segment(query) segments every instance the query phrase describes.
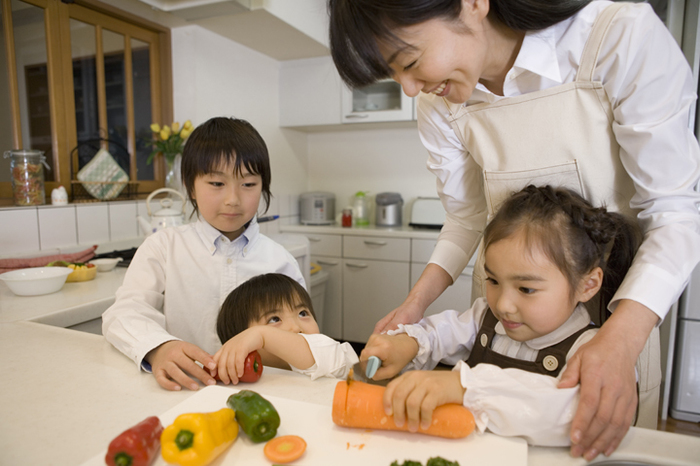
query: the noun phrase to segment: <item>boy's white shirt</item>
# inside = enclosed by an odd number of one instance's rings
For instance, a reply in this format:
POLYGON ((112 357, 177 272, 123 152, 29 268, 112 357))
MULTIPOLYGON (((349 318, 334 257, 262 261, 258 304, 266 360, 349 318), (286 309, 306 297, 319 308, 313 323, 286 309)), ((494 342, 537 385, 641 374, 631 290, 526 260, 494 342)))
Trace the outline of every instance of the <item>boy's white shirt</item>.
POLYGON ((318 334, 301 334, 306 340, 312 353, 315 363, 307 369, 300 369, 290 365, 291 369, 296 372, 309 376, 313 380, 323 377, 333 377, 341 379, 345 379, 353 366, 360 361, 352 346, 348 342, 341 343, 323 334, 318 334))
MULTIPOLYGON (((456 365, 452 370, 459 371, 462 385, 466 390, 463 403, 474 415, 477 427, 481 433, 487 430, 502 436, 519 436, 525 438, 529 444, 547 446, 568 446, 571 423, 577 407, 579 398, 579 387, 560 389, 556 387, 565 369, 564 367, 557 378, 512 368, 504 369, 491 364, 479 364, 472 369, 466 364, 488 305, 484 298, 479 298, 469 310, 460 314, 452 310, 429 316, 414 325, 401 325, 389 334, 406 333, 417 340, 419 347, 418 355, 403 370, 421 369, 431 370, 440 362, 456 365)), ((491 347, 494 351, 513 358, 534 361, 539 350, 558 343, 590 323, 590 318, 583 305, 579 305, 569 319, 552 333, 526 342, 520 342, 510 339, 499 322, 495 328, 496 332, 491 347)), ((593 337, 598 330, 592 329, 583 333, 572 346, 566 357, 567 361, 579 348, 593 337)))
POLYGON ((197 345, 212 356, 221 346, 216 330, 216 322, 221 305, 231 291, 246 280, 263 273, 283 273, 306 287, 302 273, 296 260, 284 247, 260 233, 256 218, 252 220, 246 230, 232 242, 205 221, 201 219, 193 223, 161 230, 148 237, 138 249, 126 273, 123 285, 117 290, 115 303, 103 313, 103 334, 110 343, 140 366, 147 352, 168 341, 181 340, 197 345))

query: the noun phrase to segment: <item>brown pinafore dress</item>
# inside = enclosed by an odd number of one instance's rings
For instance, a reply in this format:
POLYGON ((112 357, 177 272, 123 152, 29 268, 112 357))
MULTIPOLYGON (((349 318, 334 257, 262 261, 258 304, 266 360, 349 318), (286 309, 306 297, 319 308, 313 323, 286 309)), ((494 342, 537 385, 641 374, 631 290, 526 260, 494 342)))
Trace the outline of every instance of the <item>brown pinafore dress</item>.
MULTIPOLYGON (((608 29, 615 15, 625 4, 615 3, 604 9, 596 20, 583 51, 576 79, 572 82, 547 89, 496 101, 466 106, 445 101, 450 111, 450 123, 465 148, 483 170, 483 184, 489 219, 507 197, 530 184, 562 186, 574 190, 595 205, 604 205, 610 210, 636 217, 636 213, 628 205, 636 190, 619 157, 620 148, 613 134, 613 109, 601 82, 593 81, 593 72, 608 29)), ((659 391, 661 377, 658 332, 655 328, 636 364, 639 377, 640 405, 636 426, 656 428, 659 391)), ((479 255, 474 270, 473 301, 484 293, 483 248, 479 248, 479 255)))

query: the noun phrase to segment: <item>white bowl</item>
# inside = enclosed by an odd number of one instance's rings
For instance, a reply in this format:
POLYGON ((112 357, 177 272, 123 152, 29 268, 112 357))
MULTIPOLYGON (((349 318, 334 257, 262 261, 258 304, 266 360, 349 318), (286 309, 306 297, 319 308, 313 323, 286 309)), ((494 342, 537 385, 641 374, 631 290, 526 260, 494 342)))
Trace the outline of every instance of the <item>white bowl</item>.
POLYGON ((0 279, 4 281, 13 293, 20 296, 34 296, 48 294, 59 291, 64 285, 69 274, 73 272, 73 269, 66 267, 53 267, 40 267, 21 269, 0 274, 0 279))
POLYGON ((98 259, 94 259, 89 262, 93 264, 97 267, 97 272, 105 272, 113 270, 116 267, 117 263, 123 260, 122 258, 102 258, 98 259))

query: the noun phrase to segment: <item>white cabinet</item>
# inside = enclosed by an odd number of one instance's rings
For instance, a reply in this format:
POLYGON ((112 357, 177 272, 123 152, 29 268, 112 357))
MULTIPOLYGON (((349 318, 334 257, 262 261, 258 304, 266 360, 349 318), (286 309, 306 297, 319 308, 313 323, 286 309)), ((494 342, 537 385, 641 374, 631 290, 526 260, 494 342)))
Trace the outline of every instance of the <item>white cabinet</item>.
MULTIPOLYGON (((473 265, 476 255, 475 254, 470 263, 460 275, 457 280, 440 295, 427 309, 425 316, 434 314, 450 309, 462 312, 468 309, 471 305, 471 296, 473 265)), ((412 239, 410 283, 411 288, 415 285, 426 266, 437 242, 436 240, 418 239, 412 239)))
POLYGON ((407 97, 399 84, 392 80, 383 81, 363 88, 351 90, 342 81, 330 57, 319 57, 281 62, 279 92, 280 126, 300 129, 327 126, 336 127, 348 123, 409 122, 414 121, 414 98, 407 97))
POLYGON ((343 335, 345 340, 364 343, 370 336, 376 323, 389 312, 402 303, 408 294, 409 286, 410 239, 404 238, 371 237, 366 236, 343 236, 343 335))
POLYGON ((343 259, 343 338, 349 341, 365 343, 371 334, 376 323, 389 312, 403 302, 408 293, 409 262, 401 262, 349 259, 343 259))
POLYGON ((342 302, 342 235, 314 234, 308 233, 304 235, 309 239, 311 257, 311 261, 317 263, 330 275, 326 284, 324 304, 323 326, 321 332, 335 339, 343 339, 342 302))
POLYGON ((389 79, 359 89, 351 89, 344 85, 342 87, 342 123, 351 123, 384 122, 391 121, 409 121, 414 119, 414 99, 405 95, 400 84, 389 79))
POLYGON ((321 57, 308 59, 287 61, 281 63, 279 104, 280 112, 280 126, 285 127, 332 125, 341 125, 341 88, 346 88, 341 83, 340 78, 330 57, 321 57))

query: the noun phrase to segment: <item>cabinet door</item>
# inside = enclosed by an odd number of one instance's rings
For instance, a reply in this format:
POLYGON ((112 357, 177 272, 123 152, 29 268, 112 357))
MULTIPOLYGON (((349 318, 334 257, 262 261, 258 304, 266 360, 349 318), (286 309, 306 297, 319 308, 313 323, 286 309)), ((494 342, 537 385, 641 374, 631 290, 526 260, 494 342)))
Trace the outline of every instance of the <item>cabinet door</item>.
POLYGON ((323 234, 303 233, 309 241, 311 255, 316 255, 341 257, 342 253, 342 235, 337 235, 323 234))
POLYGON ((343 339, 354 342, 365 343, 379 320, 402 303, 408 294, 409 276, 409 263, 348 259, 344 259, 342 275, 343 289, 343 339))
POLYGON ((402 238, 372 237, 364 236, 344 236, 343 241, 343 258, 369 259, 397 261, 409 262, 410 258, 410 239, 402 238))
POLYGON ((328 272, 329 278, 326 284, 323 315, 323 326, 321 332, 335 339, 343 339, 342 276, 342 263, 341 259, 337 257, 319 256, 311 255, 312 262, 318 263, 324 271, 328 272))
POLYGON ((345 85, 341 85, 342 91, 342 123, 357 123, 399 121, 413 121, 414 98, 406 96, 398 83, 389 79, 365 87, 352 90, 345 85))
POLYGON ((282 62, 280 72, 280 92, 279 96, 280 118, 280 126, 285 127, 311 126, 318 125, 341 125, 341 81, 330 57, 321 57, 308 59, 286 61, 282 62))
MULTIPOLYGON (((473 267, 467 267, 453 284, 444 291, 428 308, 424 316, 432 315, 447 310, 455 310, 462 312, 468 309, 471 304, 472 275, 473 267)), ((411 265, 411 288, 415 285, 427 264, 413 262, 411 265)))

